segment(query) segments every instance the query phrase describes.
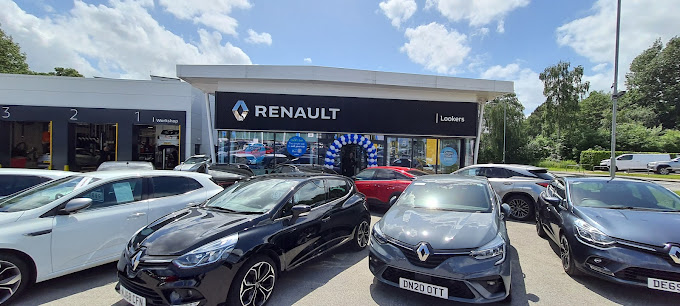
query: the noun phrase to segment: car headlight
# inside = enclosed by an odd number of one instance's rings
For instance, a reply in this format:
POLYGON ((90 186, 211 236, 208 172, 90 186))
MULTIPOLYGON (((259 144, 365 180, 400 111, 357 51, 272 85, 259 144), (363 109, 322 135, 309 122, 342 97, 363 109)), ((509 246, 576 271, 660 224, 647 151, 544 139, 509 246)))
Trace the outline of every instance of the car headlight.
POLYGON ((238 234, 234 234, 212 242, 195 249, 173 260, 173 263, 180 268, 192 268, 217 262, 217 261, 227 257, 234 248, 238 240, 238 234))
POLYGON ((505 259, 506 247, 506 243, 503 237, 499 233, 495 238, 485 245, 471 252, 470 255, 479 260, 487 259, 496 257, 500 256, 501 258, 494 264, 496 265, 501 264, 505 259))
POLYGON ((381 244, 383 244, 387 243, 387 240, 385 236, 380 229, 377 224, 373 227, 372 231, 372 235, 377 242, 381 244))
POLYGON ((594 244, 601 247, 606 247, 616 242, 611 238, 596 228, 584 221, 580 219, 576 219, 574 223, 576 230, 577 236, 585 242, 594 244))

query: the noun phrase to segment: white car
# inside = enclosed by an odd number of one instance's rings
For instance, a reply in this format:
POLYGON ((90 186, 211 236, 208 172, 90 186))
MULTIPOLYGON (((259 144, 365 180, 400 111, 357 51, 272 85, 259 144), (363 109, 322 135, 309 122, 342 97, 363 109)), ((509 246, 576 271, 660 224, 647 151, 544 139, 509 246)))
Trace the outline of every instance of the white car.
POLYGON ((76 174, 75 172, 71 172, 54 170, 11 168, 0 168, 0 199, 17 192, 51 180, 65 177, 76 174))
POLYGON ((15 194, 0 201, 0 304, 8 301, 34 281, 39 282, 117 260, 130 237, 139 229, 167 214, 188 206, 201 203, 220 192, 222 188, 213 183, 209 175, 191 172, 169 171, 137 171, 122 170, 84 173, 52 181, 15 194))
MULTIPOLYGON (((665 161, 670 160, 670 154, 642 154, 633 153, 629 154, 623 154, 616 157, 616 171, 642 170, 646 170, 648 163, 652 162, 665 161)), ((610 159, 606 159, 601 161, 600 166, 609 169, 611 163, 610 159)))

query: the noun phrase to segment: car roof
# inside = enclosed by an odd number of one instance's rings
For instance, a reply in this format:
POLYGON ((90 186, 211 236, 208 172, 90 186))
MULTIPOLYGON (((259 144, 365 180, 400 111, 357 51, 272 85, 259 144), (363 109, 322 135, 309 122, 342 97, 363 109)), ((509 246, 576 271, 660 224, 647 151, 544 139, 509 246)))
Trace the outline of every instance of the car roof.
POLYGON ((534 170, 547 170, 547 168, 534 166, 530 165, 512 164, 474 164, 476 165, 471 165, 467 167, 494 167, 510 169, 534 170))
POLYGON ((571 175, 567 176, 561 175, 557 176, 564 179, 570 182, 598 182, 617 181, 640 182, 655 183, 644 178, 624 177, 616 177, 613 179, 609 176, 578 175, 571 175))
POLYGON ((30 175, 43 176, 53 178, 59 178, 78 174, 78 172, 73 172, 56 170, 36 169, 12 168, 0 168, 0 175, 30 175))
POLYGON ((152 163, 147 161, 106 161, 101 164, 114 165, 126 165, 130 164, 135 165, 139 164, 142 165, 152 165, 152 163))
POLYGON ((256 176, 252 179, 260 178, 258 179, 267 178, 283 178, 297 180, 305 180, 315 178, 337 178, 339 177, 346 178, 341 176, 327 173, 319 173, 297 172, 290 173, 276 173, 256 176))
POLYGON ((85 176, 92 177, 104 180, 128 177, 155 176, 180 176, 196 178, 208 178, 211 176, 206 174, 194 172, 181 171, 167 170, 126 170, 120 169, 122 170, 99 171, 76 174, 79 176, 85 176))
POLYGON ((488 180, 486 177, 476 176, 469 176, 454 174, 433 174, 429 175, 420 176, 416 177, 415 181, 420 182, 474 182, 488 184, 488 180))
MULTIPOLYGON (((413 168, 396 166, 377 166, 379 167, 374 167, 370 168, 371 169, 385 169, 394 170, 405 171, 414 170, 418 170, 417 168, 413 168)), ((370 169, 368 168, 366 168, 366 169, 370 169)))

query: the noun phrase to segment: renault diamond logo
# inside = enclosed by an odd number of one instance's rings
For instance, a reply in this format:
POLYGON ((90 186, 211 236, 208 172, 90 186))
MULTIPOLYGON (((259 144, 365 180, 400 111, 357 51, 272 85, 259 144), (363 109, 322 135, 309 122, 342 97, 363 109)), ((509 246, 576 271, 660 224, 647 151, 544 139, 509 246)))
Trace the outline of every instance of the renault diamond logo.
POLYGON ((248 109, 244 101, 242 100, 238 100, 234 106, 232 110, 233 113, 237 121, 243 121, 246 117, 248 113, 248 109), (239 111, 239 109, 240 108, 243 110, 239 111))
POLYGON ((142 250, 140 250, 140 251, 136 253, 132 259, 132 269, 134 272, 137 268, 140 261, 140 257, 141 257, 144 251, 142 250))
POLYGON ((429 244, 425 242, 421 242, 416 250, 416 252, 420 260, 424 262, 425 261, 426 261, 430 254, 430 248, 429 244))
POLYGON ((680 264, 680 247, 678 246, 672 245, 669 251, 669 254, 672 259, 676 264, 680 264))

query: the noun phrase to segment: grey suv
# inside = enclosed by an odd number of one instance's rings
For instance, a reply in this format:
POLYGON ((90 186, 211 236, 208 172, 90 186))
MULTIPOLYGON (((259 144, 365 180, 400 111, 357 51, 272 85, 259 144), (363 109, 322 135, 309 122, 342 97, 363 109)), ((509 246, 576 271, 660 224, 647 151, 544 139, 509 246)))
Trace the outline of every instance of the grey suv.
POLYGON ((454 172, 454 174, 472 176, 483 176, 488 178, 493 188, 502 200, 502 203, 508 203, 511 208, 511 217, 515 219, 525 221, 532 220, 539 194, 543 191, 554 177, 546 168, 524 165, 500 164, 479 164, 466 167, 454 172))

